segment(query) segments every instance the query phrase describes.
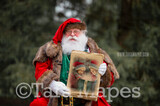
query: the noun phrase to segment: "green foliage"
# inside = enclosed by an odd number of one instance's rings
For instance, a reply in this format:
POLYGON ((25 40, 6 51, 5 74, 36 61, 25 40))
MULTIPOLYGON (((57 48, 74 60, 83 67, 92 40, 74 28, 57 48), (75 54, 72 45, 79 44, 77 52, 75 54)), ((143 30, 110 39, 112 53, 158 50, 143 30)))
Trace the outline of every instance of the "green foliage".
MULTIPOLYGON (((160 91, 159 89, 160 85, 160 76, 159 66, 160 60, 159 56, 160 52, 159 44, 160 40, 160 24, 159 20, 160 16, 160 2, 157 0, 98 0, 87 0, 91 3, 88 3, 84 0, 79 0, 75 2, 75 0, 59 0, 61 1, 51 0, 48 1, 44 0, 26 0, 28 1, 20 0, 1 0, 0 3, 0 64, 1 69, 0 80, 1 78, 0 87, 0 97, 16 98, 15 89, 18 84, 22 82, 30 83, 35 82, 34 73, 34 66, 32 65, 32 61, 38 48, 47 41, 51 40, 58 27, 64 20, 68 18, 73 17, 79 18, 85 21, 88 27, 88 36, 93 37, 100 47, 107 51, 113 60, 115 64, 120 75, 120 79, 115 81, 113 87, 120 89, 124 87, 128 87, 131 89, 134 87, 140 87, 140 91, 141 95, 139 98, 124 98, 120 96, 116 98, 112 98, 113 102, 109 104, 115 106, 120 105, 127 106, 138 105, 136 106, 147 105, 145 106, 154 105, 160 105, 158 101, 160 97, 159 95, 160 91), (132 53, 135 52, 148 53, 148 56, 135 56, 119 55, 119 53, 132 53), (55 11, 58 6, 65 9, 59 12, 55 11), (70 10, 72 14, 69 16, 65 14, 70 10)), ((30 97, 31 101, 34 98, 30 97)))
POLYGON ((118 1, 102 0, 94 0, 90 7, 88 14, 86 15, 87 19, 86 20, 88 27, 89 31, 88 35, 90 35, 95 38, 95 39, 99 44, 99 46, 106 50, 109 54, 113 60, 117 67, 117 69, 120 74, 120 79, 116 81, 113 85, 119 89, 124 87, 128 87, 131 89, 135 87, 140 87, 140 91, 141 95, 139 98, 123 98, 119 96, 113 99, 111 105, 115 106, 120 105, 132 106, 131 102, 132 100, 133 105, 148 105, 158 105, 157 101, 159 97, 160 90, 158 90, 159 84, 159 62, 160 64, 159 57, 160 52, 159 47, 160 32, 158 29, 160 28, 158 18, 160 15, 156 11, 160 9, 159 1, 144 1, 146 0, 138 1, 131 1, 133 3, 128 3, 129 1, 125 0, 118 1), (119 56, 118 53, 123 53, 127 53, 137 52, 146 53, 150 56, 126 56, 128 55, 123 56, 119 56), (123 12, 127 12, 121 9, 121 3, 126 3, 131 4, 123 8, 127 11, 127 8, 132 8, 127 15, 131 14, 130 20, 124 15, 119 15, 123 12), (122 32, 123 37, 119 37, 122 32), (125 19, 123 22, 121 22, 121 19, 125 19), (120 26, 118 24, 126 24, 120 26), (127 27, 121 27, 125 25, 127 27), (146 8, 146 6, 149 7, 151 8, 146 8))
POLYGON ((52 38, 51 33, 52 35, 52 31, 56 31, 52 29, 57 25, 52 23, 51 23, 53 15, 50 5, 54 6, 55 5, 55 1, 51 1, 47 2, 44 0, 36 1, 30 0, 26 1, 22 1, 14 0, 15 1, 7 0, 1 0, 0 19, 0 27, 1 31, 0 32, 0 62, 1 72, 0 79, 1 77, 0 87, 1 85, 0 92, 0 96, 5 97, 18 97, 15 93, 15 89, 17 85, 21 82, 25 82, 30 84, 31 82, 35 82, 34 73, 34 66, 32 65, 32 61, 39 46, 46 42, 47 40, 52 38))

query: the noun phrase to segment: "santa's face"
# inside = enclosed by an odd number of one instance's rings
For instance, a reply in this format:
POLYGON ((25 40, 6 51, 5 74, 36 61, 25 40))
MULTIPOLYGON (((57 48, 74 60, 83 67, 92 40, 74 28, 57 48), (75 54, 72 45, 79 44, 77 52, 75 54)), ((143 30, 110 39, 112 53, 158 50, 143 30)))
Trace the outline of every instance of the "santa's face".
POLYGON ((88 38, 86 36, 85 31, 82 31, 78 29, 71 29, 67 31, 66 31, 64 35, 63 34, 62 43, 62 49, 64 54, 70 54, 72 50, 77 50, 84 51, 85 49, 88 38))
POLYGON ((83 32, 79 29, 74 28, 76 29, 71 29, 65 32, 65 34, 67 37, 72 36, 76 36, 77 37, 83 32))

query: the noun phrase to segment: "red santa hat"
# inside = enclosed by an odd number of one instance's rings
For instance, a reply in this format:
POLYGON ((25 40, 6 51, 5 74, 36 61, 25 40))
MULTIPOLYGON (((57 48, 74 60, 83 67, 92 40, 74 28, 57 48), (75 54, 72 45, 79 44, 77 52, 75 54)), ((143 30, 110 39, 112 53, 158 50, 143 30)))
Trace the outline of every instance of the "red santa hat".
POLYGON ((85 30, 86 28, 86 27, 85 23, 81 22, 81 21, 74 18, 70 18, 68 19, 61 24, 55 34, 52 40, 54 40, 52 41, 56 44, 59 42, 61 42, 63 35, 64 32, 70 29, 77 28, 81 30, 85 30))

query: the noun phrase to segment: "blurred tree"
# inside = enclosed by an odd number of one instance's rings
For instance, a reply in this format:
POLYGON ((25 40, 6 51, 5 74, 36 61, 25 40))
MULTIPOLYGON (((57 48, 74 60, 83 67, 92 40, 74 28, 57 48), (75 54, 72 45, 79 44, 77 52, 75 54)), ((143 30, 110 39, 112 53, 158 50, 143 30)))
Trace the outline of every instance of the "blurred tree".
POLYGON ((0 73, 1 71, 0 78, 1 79, 0 86, 1 86, 0 91, 0 97, 9 98, 18 97, 15 93, 15 89, 18 84, 22 82, 25 82, 30 84, 31 82, 35 82, 34 75, 34 68, 32 65, 32 61, 39 46, 46 42, 47 40, 52 38, 53 31, 55 31, 57 27, 57 23, 54 23, 53 18, 54 11, 53 6, 54 8, 56 4, 56 0, 51 0, 47 1, 43 0, 36 1, 30 0, 24 1, 26 0, 1 0, 0 3, 0 49, 0 66, 1 68, 0 73))
POLYGON ((123 44, 125 40, 127 37, 128 35, 129 37, 129 32, 132 31, 132 27, 134 22, 133 21, 132 10, 133 0, 121 0, 121 4, 120 8, 121 8, 119 20, 118 29, 117 43, 118 42, 120 46, 123 46, 121 47, 128 49, 123 45, 125 44, 123 44))
MULTIPOLYGON (((120 105, 126 106, 139 105, 145 105, 147 106, 152 105, 159 106, 160 104, 158 101, 160 97, 158 94, 160 93, 159 86, 160 88, 160 78, 158 75, 160 74, 159 67, 160 60, 159 56, 160 52, 159 44, 160 40, 160 24, 159 20, 160 16, 160 0, 145 1, 147 0, 75 0, 47 0, 49 1, 41 0, 38 1, 34 0, 1 0, 0 3, 0 64, 1 69, 0 80, 1 78, 0 87, 0 100, 7 100, 3 98, 15 98, 16 98, 15 89, 18 84, 22 82, 30 83, 35 82, 34 75, 34 68, 32 64, 31 64, 37 50, 40 46, 49 40, 51 40, 58 27, 62 22, 68 18, 73 17, 83 20, 87 23, 88 29, 88 36, 89 36, 95 39, 99 46, 106 50, 109 54, 115 63, 120 74, 120 79, 115 82, 113 86, 117 87, 119 90, 125 86, 131 89, 134 87, 140 87, 140 91, 141 95, 139 98, 124 98, 120 96, 114 98, 111 105, 115 106, 120 105), (149 56, 143 54, 143 55, 135 57, 119 55, 119 53, 123 53, 126 52, 141 52, 141 53, 145 52, 149 54, 149 56)), ((33 99, 33 95, 31 95, 29 102, 33 99)), ((10 99, 6 101, 11 104, 10 99)))
POLYGON ((115 86, 120 89, 126 86, 131 89, 134 87, 140 87, 140 91, 141 95, 139 98, 124 98, 120 96, 114 100, 112 104, 113 106, 122 105, 130 106, 135 105, 160 105, 156 101, 159 97, 159 92, 158 87, 160 86, 159 81, 159 68, 158 64, 160 63, 159 58, 160 50, 158 49, 159 41, 160 37, 158 29, 160 28, 158 18, 160 15, 158 10, 160 9, 160 2, 157 0, 150 1, 142 0, 119 0, 121 1, 113 0, 93 0, 89 10, 86 15, 86 21, 88 26, 89 32, 88 34, 95 38, 99 45, 109 53, 116 64, 118 70, 120 74, 120 80, 116 81, 113 86, 115 86), (127 54, 124 56, 119 56, 118 51, 121 53, 126 52, 130 53, 135 52, 140 52, 143 54, 140 56, 127 56, 127 54), (148 56, 145 55, 147 52, 148 56), (131 104, 131 100, 132 102, 134 104, 131 104))

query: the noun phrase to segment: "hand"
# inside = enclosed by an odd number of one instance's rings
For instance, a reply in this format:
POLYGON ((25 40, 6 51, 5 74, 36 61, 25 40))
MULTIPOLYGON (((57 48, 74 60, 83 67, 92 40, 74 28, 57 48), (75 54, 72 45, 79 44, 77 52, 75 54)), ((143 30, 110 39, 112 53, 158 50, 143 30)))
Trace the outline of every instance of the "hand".
POLYGON ((70 96, 69 90, 65 84, 61 82, 53 80, 50 84, 49 87, 51 87, 52 91, 57 95, 63 96, 66 97, 70 96))
POLYGON ((98 71, 101 75, 102 77, 104 75, 107 69, 107 67, 106 63, 102 63, 99 67, 98 71))

